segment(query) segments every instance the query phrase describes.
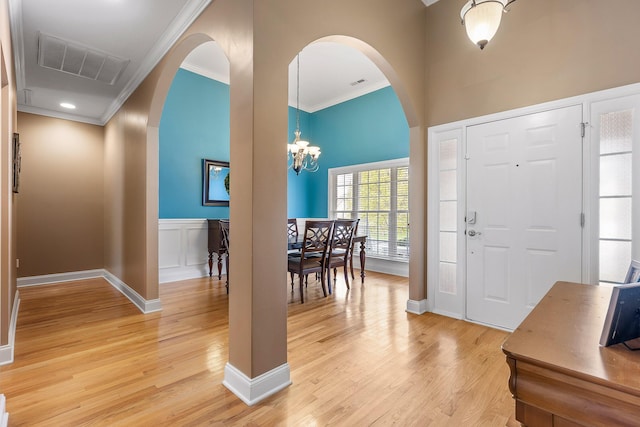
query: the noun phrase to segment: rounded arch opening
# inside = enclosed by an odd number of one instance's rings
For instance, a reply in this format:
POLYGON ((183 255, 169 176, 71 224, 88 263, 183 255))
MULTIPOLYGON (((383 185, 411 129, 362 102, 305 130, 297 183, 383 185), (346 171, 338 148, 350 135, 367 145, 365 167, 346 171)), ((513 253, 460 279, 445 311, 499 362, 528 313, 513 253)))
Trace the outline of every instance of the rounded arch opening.
MULTIPOLYGON (((228 121, 229 69, 229 60, 222 48, 208 34, 194 34, 179 42, 167 56, 153 93, 147 128, 148 155, 147 170, 149 205, 154 204, 157 208, 154 218, 148 218, 156 224, 163 219, 185 219, 180 226, 186 229, 192 227, 193 219, 220 217, 228 217, 228 207, 204 207, 200 185, 202 181, 203 159, 229 161, 229 125, 228 121), (202 127, 194 126, 194 122, 201 123, 202 127), (200 89, 204 81, 205 89, 200 89)), ((186 244, 167 245, 162 226, 157 228, 155 235, 151 229, 148 241, 149 253, 159 254, 155 265, 149 265, 149 270, 154 270, 158 278, 152 286, 169 281, 192 277, 208 265, 192 265, 189 260, 201 254, 192 254, 186 244), (176 267, 167 266, 163 259, 180 259, 180 265, 176 267)), ((161 296, 158 288, 155 295, 161 296)))
MULTIPOLYGON (((407 95, 402 82, 390 63, 372 46, 358 39, 345 36, 328 36, 313 41, 300 49, 300 86, 301 130, 311 143, 320 147, 319 171, 311 174, 303 171, 298 175, 290 171, 288 177, 288 217, 330 218, 360 216, 360 231, 370 234, 370 242, 375 240, 375 213, 367 213, 368 208, 359 206, 352 211, 335 209, 338 204, 357 206, 359 200, 336 200, 341 189, 336 186, 336 168, 362 170, 367 167, 388 169, 396 177, 401 173, 401 185, 408 185, 408 168, 411 140, 418 140, 410 127, 419 126, 418 115, 407 95), (299 215, 301 199, 311 208, 299 215), (340 83, 331 87, 331 75, 340 83), (327 67, 326 62, 336 63, 334 68, 327 67), (311 200, 309 195, 321 195, 311 200), (323 81, 314 81, 313 75, 323 81)), ((408 240, 409 230, 408 194, 400 201, 395 187, 393 201, 388 203, 404 208, 392 210, 388 227, 392 238, 371 243, 379 248, 378 255, 388 258, 382 261, 373 260, 377 250, 368 251, 366 267, 393 274, 410 276, 408 240)), ((289 65, 289 143, 293 138, 297 92, 296 82, 297 52, 289 65)), ((358 180, 358 173, 349 171, 351 179, 358 180)), ((354 254, 358 265, 358 250, 354 254)), ((394 184, 397 188, 398 180, 394 178, 394 184)), ((302 229, 304 225, 301 221, 298 228, 302 229)))

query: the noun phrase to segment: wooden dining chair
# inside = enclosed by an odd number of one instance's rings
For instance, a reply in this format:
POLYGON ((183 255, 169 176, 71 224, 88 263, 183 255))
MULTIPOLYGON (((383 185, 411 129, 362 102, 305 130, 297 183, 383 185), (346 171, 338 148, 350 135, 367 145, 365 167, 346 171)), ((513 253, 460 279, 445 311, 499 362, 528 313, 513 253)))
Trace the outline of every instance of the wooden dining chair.
POLYGON ((226 279, 226 289, 228 295, 229 289, 229 260, 230 254, 229 235, 229 231, 230 225, 229 221, 221 220, 219 222, 222 235, 222 239, 221 243, 224 247, 225 251, 225 257, 226 279))
POLYGON ((295 218, 288 218, 287 227, 288 238, 297 238, 298 236, 298 232, 297 219, 295 218))
POLYGON ((351 260, 353 249, 353 239, 360 219, 339 219, 334 221, 334 228, 333 237, 330 243, 329 252, 326 263, 329 291, 331 294, 331 269, 333 269, 334 275, 334 282, 335 284, 337 273, 337 267, 343 267, 345 281, 347 288, 350 289, 349 280, 349 263, 351 260))
MULTIPOLYGON (((289 241, 293 241, 295 242, 298 238, 298 227, 296 218, 288 218, 287 227, 287 234, 289 241)), ((300 253, 300 249, 292 249, 288 250, 288 255, 292 254, 296 255, 300 253)))
POLYGON ((301 302, 304 303, 304 286, 305 277, 311 273, 320 273, 321 285, 325 298, 327 295, 327 291, 325 283, 325 274, 326 260, 330 242, 332 238, 334 221, 330 220, 307 220, 305 224, 304 241, 299 255, 292 255, 288 256, 288 270, 291 275, 291 284, 293 292, 293 286, 294 274, 298 274, 301 302))

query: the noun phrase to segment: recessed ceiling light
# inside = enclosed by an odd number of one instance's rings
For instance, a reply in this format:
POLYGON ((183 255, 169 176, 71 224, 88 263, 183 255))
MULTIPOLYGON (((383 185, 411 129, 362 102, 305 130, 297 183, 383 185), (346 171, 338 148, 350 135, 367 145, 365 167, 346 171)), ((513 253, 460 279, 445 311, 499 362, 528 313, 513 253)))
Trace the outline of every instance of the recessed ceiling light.
POLYGON ((70 103, 65 102, 61 102, 63 103, 60 103, 60 106, 64 108, 71 109, 75 109, 76 107, 75 105, 70 103))

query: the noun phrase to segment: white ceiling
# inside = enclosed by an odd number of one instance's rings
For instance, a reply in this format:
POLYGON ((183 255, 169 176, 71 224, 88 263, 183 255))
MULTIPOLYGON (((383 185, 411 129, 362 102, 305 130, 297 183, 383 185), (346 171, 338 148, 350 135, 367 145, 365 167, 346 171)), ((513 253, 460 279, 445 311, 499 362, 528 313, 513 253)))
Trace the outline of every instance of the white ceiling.
MULTIPOLYGON (((338 43, 326 42, 318 42, 306 46, 300 53, 300 109, 309 112, 313 112, 385 87, 389 84, 383 73, 365 56, 355 49, 338 43)), ((215 42, 208 42, 193 50, 182 64, 182 68, 228 84, 229 80, 229 63, 222 50, 215 42)), ((289 105, 296 107, 297 102, 296 97, 297 62, 295 57, 289 65, 289 105)))
MULTIPOLYGON (((18 110, 38 114, 102 125, 108 121, 184 31, 212 0, 48 0, 9 0, 11 29, 14 51, 18 97, 18 110), (38 65, 38 41, 39 33, 62 39, 73 45, 82 45, 92 50, 129 61, 113 85, 38 65), (66 110, 60 106, 61 101, 76 105, 76 110, 66 110)), ((388 82, 375 65, 357 50, 339 44, 322 42, 309 45, 300 53, 300 109, 312 112, 387 86, 388 82), (351 84, 360 80, 365 82, 351 84)), ((193 51, 184 62, 183 68, 229 83, 229 67, 227 59, 215 42, 209 42, 193 51)), ((289 68, 289 83, 290 105, 295 106, 296 62, 294 58, 289 68)), ((421 0, 427 6, 438 0, 421 0)))

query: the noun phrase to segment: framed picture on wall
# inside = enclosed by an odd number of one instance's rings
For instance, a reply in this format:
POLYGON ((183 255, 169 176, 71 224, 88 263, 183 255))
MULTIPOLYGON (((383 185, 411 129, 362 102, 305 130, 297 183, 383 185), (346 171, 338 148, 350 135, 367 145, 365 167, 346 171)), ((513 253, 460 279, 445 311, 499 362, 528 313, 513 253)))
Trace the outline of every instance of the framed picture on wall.
POLYGON ((229 206, 229 175, 230 171, 229 162, 205 159, 203 159, 203 181, 202 204, 205 206, 229 206))
POLYGON ((18 133, 13 133, 13 139, 12 137, 13 145, 12 153, 13 163, 13 193, 18 193, 19 191, 20 172, 21 168, 21 162, 20 141, 18 133))

